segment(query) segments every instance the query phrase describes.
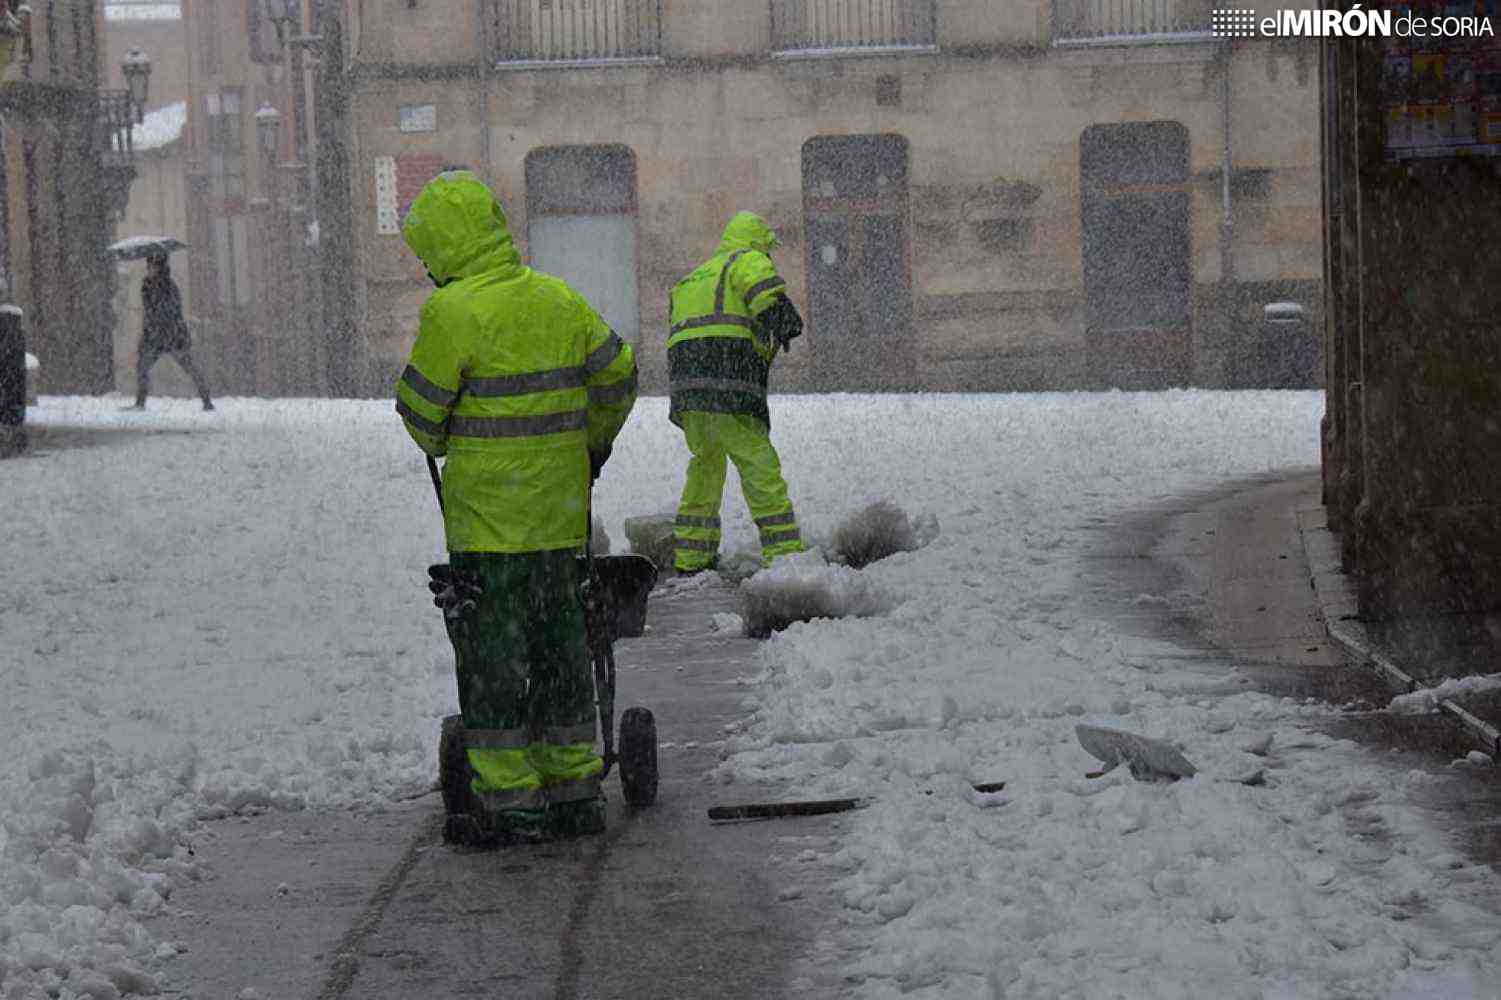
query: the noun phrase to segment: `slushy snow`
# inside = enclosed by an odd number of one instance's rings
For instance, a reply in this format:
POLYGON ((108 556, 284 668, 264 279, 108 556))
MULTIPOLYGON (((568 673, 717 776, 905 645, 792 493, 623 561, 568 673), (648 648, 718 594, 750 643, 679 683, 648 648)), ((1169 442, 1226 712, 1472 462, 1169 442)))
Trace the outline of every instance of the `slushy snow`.
POLYGON ((1394 714, 1405 715, 1421 715, 1438 711, 1440 703, 1447 700, 1484 694, 1501 690, 1501 673, 1448 679, 1435 686, 1419 689, 1393 698, 1389 707, 1394 714))
MULTIPOLYGON (((774 434, 804 533, 822 538, 875 495, 935 517, 942 530, 925 547, 887 557, 860 572, 883 606, 876 615, 794 623, 759 647, 745 723, 726 738, 713 779, 729 801, 776 780, 811 798, 870 795, 874 804, 841 820, 832 865, 849 940, 843 972, 859 997, 890 997, 1493 997, 1501 975, 1495 875, 1458 857, 1409 792, 1457 772, 1395 769, 1384 756, 1320 732, 1334 709, 1250 692, 1227 695, 1169 644, 1131 638, 1090 611, 1098 561, 1086 558, 1113 520, 1152 503, 1235 479, 1317 466, 1321 393, 1172 391, 1157 393, 785 397, 773 399, 774 434), (1073 735, 1079 722, 1124 729, 1180 744, 1201 773, 1171 785, 1136 783, 1120 768, 1101 778, 1073 735), (1250 766, 1267 770, 1262 786, 1237 783, 1250 766), (1005 780, 1003 793, 979 795, 972 784, 1005 780)), ((450 650, 425 586, 427 564, 443 559, 441 524, 424 463, 385 401, 219 399, 211 416, 190 400, 153 399, 147 413, 120 413, 121 397, 43 399, 27 419, 53 427, 134 427, 151 433, 9 461, 0 472, 8 535, 0 591, 6 751, 0 770, 0 995, 26 997, 145 992, 172 949, 153 935, 151 919, 198 870, 183 841, 197 822, 247 810, 379 805, 432 787, 439 723, 457 705, 450 650)), ((674 509, 688 455, 660 397, 639 403, 595 492, 595 510, 618 539, 625 517, 674 509)), ((756 550, 756 534, 731 471, 724 513, 726 554, 756 550)), ((687 580, 669 599, 692 600, 687 580)))

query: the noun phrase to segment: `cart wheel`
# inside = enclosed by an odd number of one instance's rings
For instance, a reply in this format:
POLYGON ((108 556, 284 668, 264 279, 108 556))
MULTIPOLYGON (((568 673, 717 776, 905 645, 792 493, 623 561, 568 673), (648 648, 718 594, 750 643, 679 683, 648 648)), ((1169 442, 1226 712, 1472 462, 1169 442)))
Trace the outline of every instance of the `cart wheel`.
POLYGON ((641 707, 631 707, 622 714, 619 731, 620 748, 618 754, 622 790, 626 802, 632 806, 649 806, 655 801, 658 783, 657 738, 654 717, 648 709, 641 707))
POLYGON ((471 772, 464 744, 464 731, 461 714, 445 717, 442 724, 439 748, 439 783, 445 810, 450 817, 469 813, 470 788, 471 772))

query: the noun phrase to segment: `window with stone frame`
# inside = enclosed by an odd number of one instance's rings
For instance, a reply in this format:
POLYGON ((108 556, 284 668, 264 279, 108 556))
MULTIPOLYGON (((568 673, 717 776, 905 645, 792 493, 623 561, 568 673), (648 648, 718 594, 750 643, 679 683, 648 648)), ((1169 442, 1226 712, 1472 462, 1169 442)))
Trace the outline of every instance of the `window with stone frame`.
POLYGON ((284 59, 274 22, 267 16, 263 0, 244 0, 246 13, 246 27, 249 44, 249 56, 252 62, 259 64, 280 64, 284 59))
POLYGON ((222 91, 205 95, 210 173, 218 189, 217 193, 228 203, 242 202, 246 195, 245 184, 244 129, 241 91, 236 88, 228 88, 222 91))
POLYGON ((201 72, 205 75, 216 75, 222 71, 223 65, 220 35, 219 10, 221 0, 195 0, 193 14, 199 26, 198 51, 201 72))

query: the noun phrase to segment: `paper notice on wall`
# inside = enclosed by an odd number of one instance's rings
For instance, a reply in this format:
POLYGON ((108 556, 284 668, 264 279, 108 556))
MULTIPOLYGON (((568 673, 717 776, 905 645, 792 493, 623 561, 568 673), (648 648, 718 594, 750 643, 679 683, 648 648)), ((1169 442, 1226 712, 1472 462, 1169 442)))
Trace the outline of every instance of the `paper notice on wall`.
POLYGON ((374 161, 377 232, 381 235, 398 235, 400 231, 397 204, 397 175, 395 158, 390 156, 377 156, 374 161))

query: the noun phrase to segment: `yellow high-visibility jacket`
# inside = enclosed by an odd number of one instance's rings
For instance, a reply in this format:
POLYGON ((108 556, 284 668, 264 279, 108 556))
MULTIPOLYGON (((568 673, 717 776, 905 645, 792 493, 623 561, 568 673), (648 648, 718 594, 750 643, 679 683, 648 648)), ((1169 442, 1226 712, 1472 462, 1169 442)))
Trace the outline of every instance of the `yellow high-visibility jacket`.
POLYGON ((485 185, 469 171, 451 171, 429 181, 404 220, 403 236, 440 287, 422 307, 418 337, 396 388, 396 408, 413 440, 429 455, 445 456, 443 493, 447 547, 452 552, 530 552, 583 546, 586 538, 591 453, 607 456, 636 399, 636 366, 631 346, 615 335, 588 302, 559 279, 523 266, 512 242, 503 209, 485 185))
POLYGON ((785 293, 785 284, 768 255, 778 242, 765 220, 751 212, 738 212, 729 222, 714 255, 678 282, 671 293, 668 350, 670 402, 669 417, 681 426, 680 413, 694 411, 745 413, 770 425, 766 398, 770 366, 778 346, 754 321, 785 293))

